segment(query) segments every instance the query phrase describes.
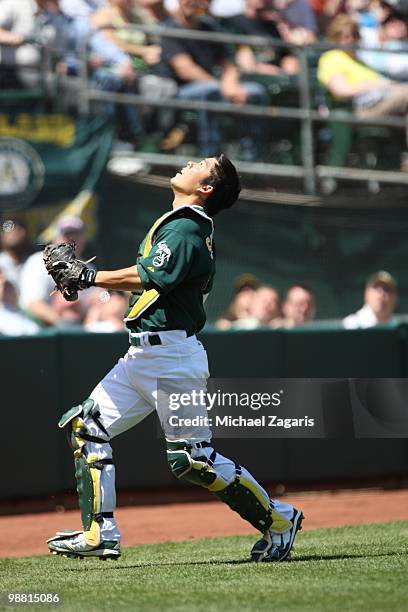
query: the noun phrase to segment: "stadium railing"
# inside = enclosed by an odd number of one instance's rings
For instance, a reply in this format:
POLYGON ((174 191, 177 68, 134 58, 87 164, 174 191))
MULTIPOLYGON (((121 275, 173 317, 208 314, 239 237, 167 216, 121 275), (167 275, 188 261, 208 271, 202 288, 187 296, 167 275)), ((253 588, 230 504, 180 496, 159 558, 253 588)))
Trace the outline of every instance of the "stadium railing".
MULTIPOLYGON (((59 76, 60 86, 68 85, 75 80, 79 113, 90 113, 93 103, 107 102, 195 112, 202 110, 231 117, 256 118, 268 119, 272 122, 279 123, 286 121, 298 122, 300 126, 299 132, 300 164, 236 161, 240 172, 255 175, 264 175, 302 179, 305 193, 316 194, 322 181, 342 179, 377 185, 381 183, 396 184, 408 184, 408 174, 399 170, 382 170, 362 165, 355 167, 346 167, 347 155, 351 146, 353 129, 375 126, 379 138, 384 137, 384 129, 389 128, 407 129, 408 123, 405 117, 358 118, 348 109, 325 102, 322 88, 318 85, 315 72, 316 57, 334 46, 323 42, 302 46, 260 36, 251 36, 213 32, 204 32, 187 29, 136 25, 128 28, 163 37, 202 40, 211 43, 220 43, 231 45, 268 46, 288 49, 299 58, 300 70, 296 78, 286 79, 291 88, 296 87, 298 92, 298 106, 272 105, 265 106, 251 105, 238 106, 228 102, 187 101, 174 98, 153 99, 131 93, 114 93, 95 88, 89 78, 87 63, 86 40, 80 55, 80 71, 77 77, 59 76), (323 126, 329 126, 331 142, 328 153, 319 160, 316 153, 319 145, 315 130, 323 126), (338 148, 343 148, 342 154, 335 154, 338 148), (341 137, 348 135, 346 141, 341 137), (333 161, 339 165, 331 165, 333 161)), ((185 155, 134 151, 133 155, 149 164, 176 167, 185 162, 185 155)), ((272 93, 285 87, 285 78, 271 78, 269 88, 272 93)), ((384 50, 364 47, 364 50, 392 53, 399 51, 388 49, 384 50)), ((347 49, 356 47, 342 47, 347 49)))

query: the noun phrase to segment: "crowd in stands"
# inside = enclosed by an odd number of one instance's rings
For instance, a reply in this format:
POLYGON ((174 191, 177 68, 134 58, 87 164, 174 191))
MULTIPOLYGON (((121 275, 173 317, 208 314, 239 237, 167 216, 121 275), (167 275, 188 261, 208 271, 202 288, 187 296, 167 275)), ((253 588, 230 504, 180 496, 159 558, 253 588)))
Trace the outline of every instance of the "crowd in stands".
MULTIPOLYGON (((0 335, 19 335, 34 334, 43 329, 52 327, 68 329, 81 328, 91 332, 109 332, 120 331, 124 329, 123 317, 128 303, 128 298, 124 292, 108 292, 95 287, 80 292, 78 301, 67 302, 55 288, 52 278, 48 275, 43 262, 42 251, 34 252, 28 238, 27 229, 20 220, 8 220, 3 225, 0 235, 0 335)), ((76 241, 76 255, 80 257, 86 245, 85 229, 81 218, 66 216, 58 221, 54 243, 76 241)))
MULTIPOLYGON (((255 329, 260 327, 276 329, 283 328, 289 329, 294 327, 306 325, 315 319, 316 311, 316 296, 314 290, 310 287, 301 283, 292 285, 287 290, 283 299, 274 287, 262 284, 251 274, 243 274, 236 278, 234 285, 235 294, 225 315, 216 321, 216 327, 221 330, 242 330, 255 329)), ((364 304, 357 312, 349 315, 342 319, 341 324, 346 329, 364 329, 373 327, 379 324, 391 323, 396 319, 394 314, 398 303, 398 286, 394 277, 383 269, 370 276, 367 280, 364 292, 364 304)))
MULTIPOLYGON (((78 301, 67 302, 55 288, 52 278, 47 274, 42 257, 42 251, 33 252, 25 225, 17 219, 4 221, 0 231, 0 335, 31 335, 48 328, 70 329, 77 328, 92 332, 115 332, 125 330, 123 319, 128 303, 128 294, 120 291, 109 292, 95 287, 80 292, 78 301)), ((226 313, 214 323, 219 330, 249 330, 261 327, 275 329, 284 328, 288 329, 308 324, 315 320, 317 306, 315 293, 312 288, 302 283, 293 284, 287 289, 283 299, 276 288, 263 284, 253 274, 245 273, 234 280, 234 296, 226 313)), ((369 328, 379 324, 393 322, 398 301, 398 287, 396 279, 387 271, 379 270, 368 278, 364 291, 362 308, 341 320, 345 329, 369 328)), ((54 243, 75 241, 77 255, 81 257, 86 245, 85 228, 82 220, 76 217, 66 216, 58 220, 54 243)))
MULTIPOLYGON (((236 105, 250 104, 265 105, 271 99, 266 79, 284 75, 295 79, 300 69, 299 60, 293 48, 264 46, 230 45, 181 38, 159 37, 133 29, 128 26, 158 24, 173 28, 185 28, 209 33, 226 31, 239 34, 261 35, 276 41, 305 45, 328 39, 335 48, 321 54, 317 72, 320 83, 327 90, 329 101, 349 102, 358 117, 380 117, 387 114, 406 116, 408 109, 408 8, 406 0, 60 0, 59 0, 0 0, 0 37, 1 59, 0 81, 27 86, 38 84, 38 72, 31 70, 42 62, 41 48, 51 48, 55 75, 76 77, 80 70, 79 56, 85 47, 90 80, 94 87, 110 92, 140 93, 152 100, 175 96, 188 101, 226 101, 236 105), (342 45, 360 45, 375 49, 370 51, 337 48, 342 45)), ((185 126, 176 112, 169 115, 131 104, 114 105, 100 102, 99 110, 117 118, 119 136, 140 148, 155 129, 160 128, 162 136, 159 146, 166 151, 175 149, 186 135, 185 126)), ((219 114, 202 111, 198 113, 195 128, 199 154, 209 156, 219 152, 223 138, 219 114)), ((236 123, 243 128, 238 134, 241 158, 245 160, 262 159, 262 121, 252 119, 236 123)), ((71 84, 63 98, 67 104, 76 100, 75 85, 71 84)))

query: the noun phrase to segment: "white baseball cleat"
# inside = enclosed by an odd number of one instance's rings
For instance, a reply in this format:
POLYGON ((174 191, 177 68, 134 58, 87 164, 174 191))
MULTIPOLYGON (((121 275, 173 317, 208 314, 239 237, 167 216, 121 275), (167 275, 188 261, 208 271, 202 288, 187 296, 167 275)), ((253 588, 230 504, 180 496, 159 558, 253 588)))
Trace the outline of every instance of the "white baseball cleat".
POLYGON ((48 547, 51 553, 73 558, 81 558, 96 557, 102 560, 111 559, 117 560, 121 555, 120 544, 118 541, 110 540, 101 541, 98 546, 91 546, 86 542, 82 531, 74 531, 72 532, 59 532, 53 537, 47 540, 48 547))
POLYGON ((280 534, 273 533, 269 530, 264 534, 263 538, 256 542, 251 551, 251 560, 255 562, 277 562, 285 560, 289 560, 290 555, 297 532, 302 529, 302 521, 304 517, 302 512, 294 508, 293 514, 291 519, 292 527, 284 533, 280 534))

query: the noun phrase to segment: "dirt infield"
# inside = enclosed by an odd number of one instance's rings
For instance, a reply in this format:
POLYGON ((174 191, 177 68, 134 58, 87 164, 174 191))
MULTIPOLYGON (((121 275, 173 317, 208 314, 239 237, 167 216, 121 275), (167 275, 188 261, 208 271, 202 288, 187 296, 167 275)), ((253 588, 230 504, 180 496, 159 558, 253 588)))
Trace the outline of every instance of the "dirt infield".
MULTIPOLYGON (((122 542, 124 546, 218 536, 254 533, 254 529, 220 502, 199 502, 119 508, 116 513, 123 535, 122 542)), ((303 524, 305 529, 311 529, 398 520, 408 520, 408 490, 384 491, 357 491, 317 492, 290 495, 285 499, 304 511, 306 519, 303 524)), ((0 542, 0 557, 16 557, 43 554, 47 552, 45 540, 61 529, 80 529, 79 511, 65 511, 0 517, 0 528, 2 535, 0 542)))

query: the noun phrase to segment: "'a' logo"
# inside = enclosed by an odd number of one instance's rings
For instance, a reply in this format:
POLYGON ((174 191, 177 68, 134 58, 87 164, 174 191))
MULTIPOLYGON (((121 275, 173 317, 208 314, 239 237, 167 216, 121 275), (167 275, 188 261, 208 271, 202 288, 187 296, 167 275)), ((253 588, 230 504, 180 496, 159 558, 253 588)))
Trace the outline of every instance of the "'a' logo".
POLYGON ((0 208, 18 208, 23 207, 31 202, 37 196, 43 185, 45 172, 43 163, 40 157, 33 147, 25 141, 13 138, 0 138, 0 208))

